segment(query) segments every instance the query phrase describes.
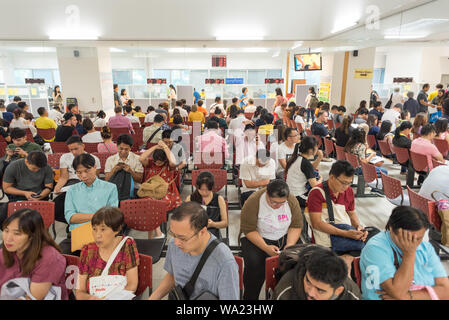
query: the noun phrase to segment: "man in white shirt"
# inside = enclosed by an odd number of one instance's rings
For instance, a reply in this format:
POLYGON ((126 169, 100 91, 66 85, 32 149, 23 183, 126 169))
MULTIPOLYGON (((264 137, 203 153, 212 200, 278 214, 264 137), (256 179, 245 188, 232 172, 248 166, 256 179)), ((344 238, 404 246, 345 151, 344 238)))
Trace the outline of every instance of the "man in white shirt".
POLYGON ((395 88, 394 91, 392 98, 392 106, 394 106, 398 104, 403 104, 404 102, 404 98, 400 93, 400 88, 395 88))
POLYGON ((131 123, 138 123, 140 126, 140 121, 138 117, 132 115, 132 107, 130 106, 126 106, 124 109, 124 113, 127 118, 130 119, 131 123))
POLYGON ((224 108, 221 97, 216 97, 215 99, 215 103, 214 103, 209 107, 208 112, 208 116, 211 112, 212 114, 216 108, 219 107, 221 110, 224 117, 226 117, 226 110, 224 110, 224 108))
POLYGON ((281 120, 283 119, 283 115, 285 110, 287 106, 288 105, 284 103, 284 104, 280 105, 282 106, 277 106, 274 111, 278 116, 280 121, 281 120))
MULTIPOLYGON (((62 155, 60 159, 60 163, 59 167, 60 171, 60 177, 54 189, 54 193, 58 196, 54 199, 55 205, 55 219, 60 222, 67 223, 64 214, 64 206, 66 191, 73 185, 80 181, 73 167, 73 162, 76 156, 86 153, 84 144, 79 136, 71 136, 66 142, 67 145, 70 152, 62 155)), ((101 165, 99 158, 93 155, 92 155, 95 160, 97 172, 97 177, 100 173, 101 165)))
POLYGON ((53 109, 48 112, 48 118, 49 118, 55 121, 57 125, 60 125, 62 123, 63 117, 63 113, 61 113, 60 108, 59 106, 55 106, 53 109))
POLYGON ((398 124, 399 124, 400 118, 400 114, 402 111, 402 105, 400 104, 395 104, 393 108, 389 109, 386 110, 382 117, 382 122, 386 120, 388 120, 393 124, 392 128, 392 132, 394 132, 395 131, 398 124))
POLYGON ((248 198, 259 189, 267 186, 271 180, 276 180, 276 164, 274 160, 270 158, 270 152, 265 149, 259 149, 255 156, 251 156, 245 159, 241 165, 240 170, 239 177, 242 181, 241 196, 241 204, 242 208, 248 198))
POLYGON ((148 113, 145 118, 145 121, 143 122, 154 122, 154 117, 158 114, 155 112, 155 108, 151 106, 150 105, 147 109, 147 113, 148 113))
POLYGON ((253 99, 249 99, 248 102, 248 104, 245 109, 244 108, 245 113, 253 113, 255 112, 257 108, 254 104, 254 100, 253 99))
MULTIPOLYGON (((181 103, 183 102, 179 100, 177 101, 176 102, 176 107, 173 109, 178 109, 180 113, 181 117, 186 118, 188 117, 188 115, 187 111, 182 108, 183 103, 181 103)), ((174 116, 173 115, 173 111, 171 109, 170 111, 170 117, 174 116)))

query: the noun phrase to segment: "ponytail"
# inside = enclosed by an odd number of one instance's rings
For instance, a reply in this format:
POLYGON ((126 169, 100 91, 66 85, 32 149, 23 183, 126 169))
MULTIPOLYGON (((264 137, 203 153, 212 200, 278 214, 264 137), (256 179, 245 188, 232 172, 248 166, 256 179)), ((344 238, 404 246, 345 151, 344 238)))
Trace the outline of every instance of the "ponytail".
POLYGON ((400 131, 401 133, 400 127, 397 127, 395 131, 394 139, 396 140, 400 138, 400 131))
POLYGON ((318 143, 317 139, 313 136, 308 136, 303 138, 301 142, 296 144, 292 156, 287 163, 285 172, 286 171, 287 173, 289 169, 297 159, 301 153, 302 154, 307 153, 310 149, 314 149, 318 144, 318 143))
POLYGON ((288 161, 286 167, 285 171, 287 174, 289 169, 297 159, 299 156, 299 151, 301 144, 302 143, 297 143, 295 146, 294 150, 292 155, 288 161))

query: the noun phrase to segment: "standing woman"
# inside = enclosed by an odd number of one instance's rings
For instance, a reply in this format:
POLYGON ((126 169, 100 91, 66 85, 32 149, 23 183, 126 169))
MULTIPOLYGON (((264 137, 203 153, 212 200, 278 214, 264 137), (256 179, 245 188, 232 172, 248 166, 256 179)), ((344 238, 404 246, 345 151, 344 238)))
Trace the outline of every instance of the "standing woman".
POLYGON ((271 112, 275 112, 273 111, 277 108, 276 107, 280 106, 285 102, 286 102, 282 92, 281 88, 277 88, 275 89, 276 97, 275 104, 273 106, 271 112))
POLYGON ((53 101, 53 105, 55 106, 59 106, 61 111, 62 109, 63 111, 63 101, 62 94, 60 90, 60 86, 58 85, 56 85, 52 94, 53 101))
POLYGON ((121 94, 120 98, 123 106, 127 104, 128 104, 129 96, 127 94, 127 90, 125 89, 121 89, 121 94))
MULTIPOLYGON (((18 278, 28 278, 30 281, 30 293, 36 300, 43 300, 47 295, 52 286, 56 286, 61 288, 61 300, 67 300, 68 298, 65 282, 66 259, 60 254, 60 248, 50 236, 44 225, 43 220, 39 212, 29 209, 22 209, 15 212, 5 220, 2 226, 2 238, 3 242, 0 255, 0 287, 10 280, 18 278)), ((29 300, 32 298, 27 295, 24 299, 29 300)))
POLYGON ((316 94, 315 89, 314 87, 310 87, 308 91, 309 92, 307 96, 305 101, 306 105, 307 113, 307 124, 309 124, 309 119, 312 118, 312 124, 315 120, 315 107, 312 106, 312 98, 315 97, 316 99, 316 94))
POLYGON ((186 203, 191 201, 196 202, 203 206, 206 211, 209 218, 208 223, 208 231, 221 240, 221 234, 219 229, 223 229, 228 226, 228 222, 226 208, 226 203, 223 197, 213 191, 214 183, 214 176, 209 171, 204 171, 199 174, 196 181, 196 189, 192 195, 189 195, 186 199, 186 203))
POLYGON ((177 95, 175 87, 171 84, 169 86, 170 89, 169 96, 171 110, 173 110, 174 109, 176 105, 177 95))

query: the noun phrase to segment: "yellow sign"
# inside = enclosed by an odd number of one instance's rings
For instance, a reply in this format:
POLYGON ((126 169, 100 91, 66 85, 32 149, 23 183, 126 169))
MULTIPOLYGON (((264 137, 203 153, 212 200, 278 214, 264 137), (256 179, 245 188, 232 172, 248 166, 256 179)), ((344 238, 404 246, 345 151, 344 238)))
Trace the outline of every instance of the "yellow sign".
POLYGON ((36 96, 37 94, 37 89, 35 88, 31 88, 31 94, 32 96, 36 96))
POLYGON ((320 101, 327 102, 331 101, 330 100, 330 88, 331 84, 327 82, 321 82, 320 85, 320 101))
POLYGON ((372 79, 373 77, 373 69, 355 69, 355 78, 358 79, 372 79))
POLYGON ((3 96, 5 95, 5 88, 0 88, 0 95, 3 96))

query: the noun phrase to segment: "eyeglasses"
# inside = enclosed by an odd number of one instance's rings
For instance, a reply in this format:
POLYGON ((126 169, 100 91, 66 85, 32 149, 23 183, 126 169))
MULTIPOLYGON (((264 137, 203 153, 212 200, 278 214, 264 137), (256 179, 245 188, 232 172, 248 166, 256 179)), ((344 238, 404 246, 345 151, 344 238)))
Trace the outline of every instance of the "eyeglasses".
POLYGON ((287 201, 279 202, 273 201, 268 195, 267 199, 268 198, 271 205, 281 206, 285 204, 286 202, 287 204, 287 201))
POLYGON ((352 179, 350 182, 339 180, 341 179, 337 178, 335 179, 340 183, 345 186, 349 186, 352 185, 353 181, 352 179))
POLYGON ((175 239, 177 239, 182 242, 185 243, 189 241, 199 233, 201 231, 196 232, 194 235, 187 239, 186 239, 181 236, 181 237, 176 235, 170 230, 167 231, 168 235, 169 235, 175 239))
POLYGON ((292 136, 288 136, 291 138, 295 138, 299 136, 299 134, 292 136))

